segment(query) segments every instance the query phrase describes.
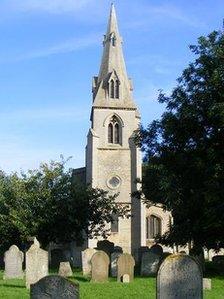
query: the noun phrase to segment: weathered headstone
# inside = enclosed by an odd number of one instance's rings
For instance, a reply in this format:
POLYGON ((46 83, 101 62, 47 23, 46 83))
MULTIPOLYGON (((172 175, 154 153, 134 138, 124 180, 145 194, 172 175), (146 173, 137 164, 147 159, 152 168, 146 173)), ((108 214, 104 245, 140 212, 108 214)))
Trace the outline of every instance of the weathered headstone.
POLYGON ((102 241, 98 241, 97 244, 97 250, 99 250, 103 251, 110 257, 111 254, 114 250, 114 243, 107 240, 100 240, 102 241))
POLYGON ((88 248, 83 251, 82 252, 82 268, 83 274, 84 276, 88 276, 91 275, 91 259, 93 255, 96 251, 96 249, 88 248))
POLYGON ((69 277, 73 275, 73 273, 69 262, 60 262, 58 275, 65 277, 69 277))
POLYGON ((40 246, 39 242, 35 242, 26 253, 26 287, 30 289, 30 285, 35 283, 42 278, 48 275, 48 252, 40 248, 40 246))
POLYGON ((141 266, 141 276, 156 276, 157 272, 158 272, 159 266, 162 260, 163 256, 163 250, 161 246, 159 245, 154 245, 149 249, 151 250, 142 253, 141 266))
POLYGON ((79 287, 76 283, 71 282, 63 277, 55 275, 51 275, 53 276, 47 276, 43 278, 36 283, 31 285, 30 298, 33 299, 45 299, 49 298, 56 299, 79 299, 79 287))
POLYGON ((189 253, 190 256, 194 257, 194 259, 198 262, 202 269, 203 272, 205 269, 205 264, 204 251, 202 247, 201 246, 197 246, 196 248, 196 246, 192 248, 189 253))
POLYGON ((112 278, 113 277, 117 277, 117 263, 118 257, 123 253, 119 252, 113 252, 111 255, 111 265, 110 270, 112 278))
POLYGON ((211 279, 207 278, 203 278, 203 289, 206 290, 211 290, 212 286, 211 283, 211 279))
POLYGON ((203 293, 203 280, 202 271, 200 265, 196 262, 194 258, 184 254, 179 254, 175 255, 172 255, 166 258, 161 265, 158 272, 157 277, 157 299, 171 299, 175 298, 186 299, 202 299, 203 293))
POLYGON ((52 249, 51 252, 51 263, 50 261, 51 267, 56 268, 58 268, 60 264, 60 262, 65 261, 65 259, 64 254, 62 249, 61 249, 55 248, 57 249, 52 249))
POLYGON ((23 272, 22 268, 22 264, 24 259, 24 255, 22 251, 20 251, 18 247, 16 245, 12 245, 9 249, 9 250, 5 252, 4 256, 5 270, 4 274, 3 279, 11 279, 15 278, 22 279, 24 275, 23 272))
POLYGON ((126 253, 119 255, 117 262, 117 281, 120 282, 122 281, 122 277, 126 274, 129 275, 129 279, 130 283, 133 279, 134 277, 134 271, 135 261, 131 254, 126 253))
POLYGON ((108 280, 108 276, 110 259, 109 258, 107 254, 103 251, 98 251, 92 256, 91 263, 91 282, 104 282, 108 280))

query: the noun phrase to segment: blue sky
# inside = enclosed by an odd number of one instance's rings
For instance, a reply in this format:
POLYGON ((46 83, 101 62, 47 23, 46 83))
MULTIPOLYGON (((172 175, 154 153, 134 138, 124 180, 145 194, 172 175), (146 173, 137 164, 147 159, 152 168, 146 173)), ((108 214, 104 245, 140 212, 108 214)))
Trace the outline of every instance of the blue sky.
MULTIPOLYGON (((0 168, 7 172, 23 170, 38 167, 39 162, 59 159, 60 154, 73 157, 69 163, 70 167, 80 167, 84 165, 86 138, 89 126, 89 120, 91 104, 91 84, 92 76, 98 73, 102 50, 102 38, 106 28, 111 0, 0 0, 0 139, 0 168)), ((188 48, 189 44, 195 44, 199 36, 221 28, 224 9, 224 0, 168 0, 118 0, 114 1, 118 18, 120 31, 124 41, 124 51, 128 72, 134 83, 134 89, 135 100, 141 111, 143 124, 147 124, 161 115, 163 108, 157 101, 158 89, 163 89, 168 94, 176 84, 176 79, 184 68, 193 57, 188 48)))

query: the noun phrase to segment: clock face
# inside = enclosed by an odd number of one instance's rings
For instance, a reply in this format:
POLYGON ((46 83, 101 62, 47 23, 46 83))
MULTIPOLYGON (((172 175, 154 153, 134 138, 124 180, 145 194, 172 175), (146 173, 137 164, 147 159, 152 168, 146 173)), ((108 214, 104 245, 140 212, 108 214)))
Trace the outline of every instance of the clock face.
POLYGON ((121 183, 121 181, 119 177, 115 176, 114 176, 110 178, 109 178, 107 182, 108 187, 112 189, 115 189, 119 187, 121 183))

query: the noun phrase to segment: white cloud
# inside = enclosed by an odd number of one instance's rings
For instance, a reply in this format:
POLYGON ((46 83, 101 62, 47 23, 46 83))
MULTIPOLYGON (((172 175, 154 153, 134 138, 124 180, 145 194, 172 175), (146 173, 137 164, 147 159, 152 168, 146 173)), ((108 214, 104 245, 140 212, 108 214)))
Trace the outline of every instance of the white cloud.
MULTIPOLYGON (((99 44, 101 35, 99 34, 90 34, 90 35, 77 38, 70 39, 55 45, 50 46, 42 49, 37 49, 26 53, 14 55, 13 57, 6 59, 11 62, 37 58, 42 58, 47 57, 51 55, 73 52, 99 44)), ((3 58, 3 62, 7 61, 3 58)))

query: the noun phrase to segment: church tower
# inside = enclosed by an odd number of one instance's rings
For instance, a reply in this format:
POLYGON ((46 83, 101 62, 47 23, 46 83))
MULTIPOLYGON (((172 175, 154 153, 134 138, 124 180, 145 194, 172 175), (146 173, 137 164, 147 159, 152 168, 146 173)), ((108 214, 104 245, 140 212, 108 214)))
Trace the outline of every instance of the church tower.
MULTIPOLYGON (((113 242, 117 246, 121 246, 124 252, 128 252, 137 255, 137 251, 140 246, 145 244, 145 219, 143 207, 139 200, 135 199, 131 194, 138 189, 136 180, 141 178, 141 156, 140 149, 135 145, 133 140, 134 132, 138 127, 140 122, 140 114, 134 102, 132 93, 133 89, 132 83, 127 74, 122 47, 122 39, 119 33, 115 9, 112 4, 106 35, 104 35, 102 60, 98 76, 93 78, 92 88, 93 100, 91 115, 91 127, 88 134, 86 152, 86 180, 88 184, 109 191, 111 194, 118 193, 117 202, 130 205, 132 217, 115 219, 111 226, 111 234, 108 239, 113 242)), ((88 247, 95 247, 98 240, 92 239, 88 241, 88 247)))

